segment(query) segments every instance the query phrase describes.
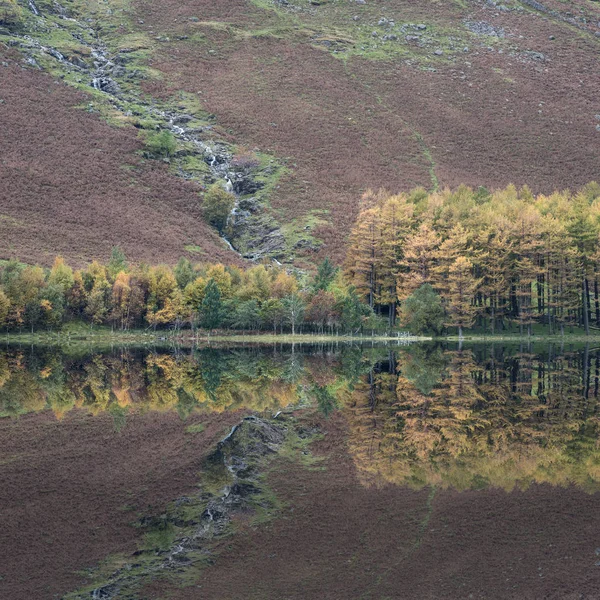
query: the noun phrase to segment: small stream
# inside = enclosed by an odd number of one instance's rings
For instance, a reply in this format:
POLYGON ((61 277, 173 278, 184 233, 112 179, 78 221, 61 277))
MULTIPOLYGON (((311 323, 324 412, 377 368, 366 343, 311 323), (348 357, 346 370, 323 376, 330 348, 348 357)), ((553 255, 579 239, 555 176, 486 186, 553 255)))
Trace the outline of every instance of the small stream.
MULTIPOLYGON (((30 65, 40 68, 32 51, 38 52, 51 57, 72 71, 80 72, 83 80, 88 79, 90 87, 108 96, 112 107, 126 116, 131 116, 130 104, 143 108, 146 114, 138 116, 151 118, 161 123, 160 129, 166 129, 182 144, 186 146, 187 155, 195 156, 207 165, 209 172, 204 181, 220 181, 225 189, 236 197, 236 202, 231 214, 231 222, 235 223, 243 215, 238 206, 242 195, 239 191, 245 188, 258 189, 263 185, 253 180, 252 172, 241 173, 234 168, 232 163, 234 156, 228 144, 206 138, 213 126, 191 127, 186 125, 195 119, 194 115, 176 111, 163 109, 144 100, 142 95, 126 93, 118 80, 136 77, 125 60, 120 60, 120 53, 112 56, 107 46, 101 39, 98 31, 88 24, 73 18, 67 18, 68 11, 59 4, 55 3, 61 17, 77 27, 82 33, 73 33, 70 29, 64 28, 80 44, 88 48, 93 61, 93 67, 77 57, 70 60, 55 48, 41 43, 38 39, 29 35, 12 35, 19 41, 18 45, 25 53, 30 65), (96 40, 91 44, 90 39, 96 40)), ((185 169, 180 165, 175 174, 187 180, 198 180, 198 175, 185 169)), ((45 19, 33 0, 29 0, 28 7, 32 14, 41 19, 45 19)), ((230 250, 240 255, 234 240, 221 235, 223 240, 230 250)), ((262 258, 261 251, 243 257, 251 259, 262 258)))

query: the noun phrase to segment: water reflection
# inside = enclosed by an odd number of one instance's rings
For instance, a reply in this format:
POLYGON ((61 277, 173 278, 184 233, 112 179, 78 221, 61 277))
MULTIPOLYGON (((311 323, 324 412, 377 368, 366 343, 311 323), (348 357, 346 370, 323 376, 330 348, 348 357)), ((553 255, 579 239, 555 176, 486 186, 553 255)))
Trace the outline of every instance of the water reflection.
POLYGON ((596 492, 600 487, 600 457, 598 409, 598 387, 600 375, 600 354, 588 348, 556 355, 553 348, 539 353, 517 351, 507 348, 481 348, 452 351, 420 346, 401 354, 395 361, 379 364, 348 398, 345 409, 351 430, 349 444, 363 482, 373 484, 388 482, 419 488, 428 485, 466 490, 493 486, 505 489, 526 488, 533 482, 560 485, 575 484, 596 492))
POLYGON ((347 348, 339 352, 322 347, 290 350, 255 348, 219 350, 210 348, 184 352, 168 350, 149 351, 130 349, 73 356, 68 351, 55 348, 6 349, 0 353, 0 416, 7 417, 51 409, 59 420, 74 408, 85 409, 95 414, 107 411, 119 415, 131 410, 177 411, 183 419, 193 411, 227 411, 245 409, 263 412, 279 410, 290 405, 316 403, 325 414, 335 410, 341 393, 349 390, 375 363, 374 352, 364 354, 356 348, 347 348))
POLYGON ((367 485, 400 484, 418 488, 429 485, 466 490, 493 486, 509 490, 527 487, 533 482, 580 486, 591 492, 600 488, 600 459, 598 410, 600 351, 586 347, 559 352, 554 346, 542 349, 478 346, 456 350, 428 344, 397 348, 326 347, 295 349, 270 348, 204 349, 189 351, 127 349, 78 355, 54 348, 6 349, 0 352, 0 416, 10 417, 50 409, 60 419, 73 409, 110 413, 118 430, 125 428, 129 411, 177 411, 183 419, 194 411, 227 411, 240 409, 275 412, 291 405, 317 408, 327 416, 338 410, 348 422, 348 446, 362 483, 367 485))

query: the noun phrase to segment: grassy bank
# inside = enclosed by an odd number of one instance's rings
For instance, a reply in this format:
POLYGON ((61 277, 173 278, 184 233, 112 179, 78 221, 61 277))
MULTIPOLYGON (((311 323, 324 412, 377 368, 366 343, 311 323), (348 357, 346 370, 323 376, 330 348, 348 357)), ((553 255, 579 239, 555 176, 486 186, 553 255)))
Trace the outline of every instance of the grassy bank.
POLYGON ((353 335, 289 334, 269 334, 265 333, 253 334, 238 333, 232 334, 224 334, 220 332, 208 335, 205 331, 193 336, 189 331, 176 334, 169 332, 128 331, 126 332, 97 329, 86 332, 45 332, 23 333, 7 333, 0 337, 0 342, 11 344, 66 344, 89 343, 103 346, 116 344, 121 345, 163 345, 168 344, 189 345, 213 343, 226 344, 248 343, 267 344, 279 343, 284 344, 309 344, 358 342, 363 343, 419 342, 430 341, 434 338, 423 336, 353 335))
MULTIPOLYGON (((188 331, 176 334, 169 332, 152 332, 137 330, 124 332, 107 329, 96 329, 83 332, 56 332, 6 333, 0 336, 0 344, 21 345, 57 345, 106 347, 115 345, 120 346, 189 346, 213 344, 223 345, 246 344, 283 344, 287 345, 300 344, 306 345, 342 343, 376 344, 417 343, 421 342, 460 343, 458 336, 413 336, 404 334, 400 335, 362 335, 280 334, 249 334, 239 333, 225 334, 219 332, 209 336, 205 331, 194 336, 188 331)), ((588 336, 579 332, 561 335, 539 334, 528 336, 516 334, 491 335, 477 334, 464 336, 462 343, 515 343, 527 344, 551 342, 556 343, 591 343, 600 344, 600 334, 595 333, 588 336)))
MULTIPOLYGON (((423 342, 460 343, 458 335, 435 336, 423 335, 411 335, 405 331, 384 332, 359 335, 340 335, 303 333, 295 334, 274 334, 270 332, 258 332, 254 333, 222 330, 215 330, 210 336, 206 330, 193 333, 188 329, 176 332, 163 330, 139 329, 125 331, 114 330, 109 327, 93 327, 77 322, 70 322, 61 331, 7 332, 0 334, 0 343, 31 345, 91 345, 102 347, 114 345, 127 346, 157 345, 162 346, 173 344, 187 346, 213 344, 225 345, 230 344, 297 344, 372 343, 423 342)), ((564 336, 549 333, 544 327, 534 327, 531 335, 522 335, 517 331, 506 331, 493 335, 481 330, 474 330, 463 336, 463 343, 537 343, 541 342, 590 343, 600 343, 600 331, 594 330, 587 337, 583 329, 575 328, 566 332, 564 336)))

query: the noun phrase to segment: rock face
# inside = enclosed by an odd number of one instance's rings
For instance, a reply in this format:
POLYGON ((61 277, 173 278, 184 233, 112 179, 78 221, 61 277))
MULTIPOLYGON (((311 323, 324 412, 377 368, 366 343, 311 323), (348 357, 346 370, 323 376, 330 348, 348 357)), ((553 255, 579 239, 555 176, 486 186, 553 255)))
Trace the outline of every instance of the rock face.
POLYGON ((485 21, 465 21, 465 25, 468 30, 475 34, 479 35, 496 37, 500 38, 504 38, 506 34, 504 29, 500 27, 496 27, 489 23, 485 21))
POLYGON ((548 12, 548 8, 536 0, 522 0, 522 3, 536 10, 544 13, 548 12))
MULTIPOLYGON (((263 257, 267 256, 277 259, 283 258, 285 253, 285 239, 277 223, 268 215, 257 213, 256 204, 250 204, 251 210, 236 210, 233 215, 232 226, 233 239, 236 240, 237 246, 243 257, 252 260, 258 260, 263 257)), ((246 202, 242 201, 242 205, 249 206, 246 202)))
POLYGON ((67 596, 70 600, 97 599, 110 600, 124 596, 148 579, 159 573, 180 571, 198 559, 199 552, 204 556, 210 551, 206 548, 207 542, 223 534, 235 514, 251 511, 256 504, 256 498, 263 490, 264 484, 261 480, 261 475, 267 461, 278 453, 286 439, 288 428, 285 424, 263 419, 255 416, 249 416, 232 428, 231 432, 218 443, 213 453, 205 459, 199 497, 184 497, 177 500, 171 513, 158 518, 146 518, 139 523, 143 527, 165 528, 172 525, 179 528, 186 534, 177 537, 167 549, 134 552, 131 563, 119 569, 106 582, 90 591, 84 591, 67 596), (225 482, 222 488, 215 494, 203 492, 201 487, 207 487, 221 481, 225 482), (139 559, 144 554, 144 561, 139 559))
POLYGON ((252 195, 259 191, 264 185, 260 182, 254 179, 253 174, 251 169, 247 168, 243 170, 235 170, 232 183, 234 192, 239 195, 252 195))

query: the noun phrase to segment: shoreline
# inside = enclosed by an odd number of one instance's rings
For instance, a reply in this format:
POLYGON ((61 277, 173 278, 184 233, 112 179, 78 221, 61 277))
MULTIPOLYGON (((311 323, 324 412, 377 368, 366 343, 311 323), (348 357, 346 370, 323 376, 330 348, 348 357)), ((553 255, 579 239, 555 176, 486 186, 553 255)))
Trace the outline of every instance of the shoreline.
POLYGON ((76 345, 80 344, 109 345, 168 345, 191 346, 213 344, 268 344, 305 345, 331 343, 407 344, 428 342, 441 343, 523 343, 530 344, 543 342, 564 343, 600 343, 600 334, 587 335, 578 333, 571 333, 563 336, 554 334, 525 336, 517 334, 491 335, 467 335, 460 340, 457 335, 445 336, 395 335, 362 335, 296 334, 272 334, 262 333, 254 334, 206 335, 175 335, 170 332, 149 333, 144 331, 114 332, 99 330, 88 332, 56 332, 6 333, 0 336, 0 343, 7 345, 29 344, 46 345, 76 345))

